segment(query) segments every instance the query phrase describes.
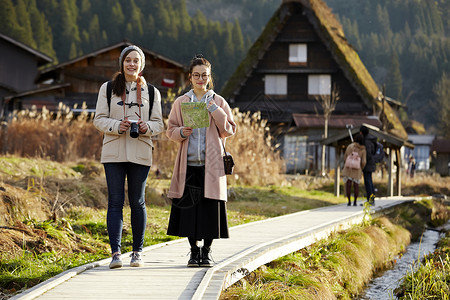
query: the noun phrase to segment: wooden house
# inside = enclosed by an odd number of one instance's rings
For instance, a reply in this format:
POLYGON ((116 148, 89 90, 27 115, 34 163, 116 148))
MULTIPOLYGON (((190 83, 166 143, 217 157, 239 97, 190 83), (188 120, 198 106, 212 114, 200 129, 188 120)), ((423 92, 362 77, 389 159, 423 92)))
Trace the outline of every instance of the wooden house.
POLYGON ((435 166, 437 174, 438 172, 442 176, 450 176, 450 139, 439 138, 435 138, 432 143, 431 148, 433 159, 433 163, 435 166))
POLYGON ((414 149, 405 148, 403 152, 403 158, 405 169, 407 169, 409 158, 410 155, 414 157, 416 161, 416 170, 426 171, 430 169, 431 157, 431 148, 433 143, 435 139, 435 135, 426 135, 408 134, 408 141, 415 145, 414 149))
POLYGON ((13 39, 6 35, 0 33, 0 51, 2 54, 0 57, 0 118, 4 115, 4 111, 8 109, 9 105, 8 100, 11 96, 30 91, 36 88, 35 80, 38 74, 40 67, 51 62, 52 58, 24 44, 13 39))
MULTIPOLYGON (((61 102, 77 113, 85 102, 88 111, 95 111, 98 91, 102 83, 111 79, 119 69, 118 57, 124 48, 132 44, 126 40, 76 58, 44 69, 40 72, 36 80, 38 89, 42 91, 39 96, 26 94, 14 97, 15 107, 19 110, 34 107, 40 108, 45 105, 50 110, 55 110, 61 102)), ((142 75, 151 83, 159 89, 163 100, 167 98, 169 90, 176 92, 186 86, 187 67, 177 62, 141 47, 146 57, 146 65, 142 75)), ((163 102, 163 113, 167 113, 170 108, 168 103, 163 102)))
MULTIPOLYGON (((322 0, 284 0, 267 24, 262 33, 249 50, 247 55, 226 83, 221 93, 229 101, 231 106, 238 107, 242 111, 261 111, 262 117, 268 119, 272 132, 281 133, 279 137, 288 172, 314 171, 320 169, 321 142, 324 137, 324 118, 320 100, 339 98, 329 120, 329 137, 346 130, 346 125, 357 128, 363 123, 371 124, 402 139, 407 139, 407 134, 394 111, 361 61, 355 50, 346 40, 342 27, 330 10, 322 0)), ((328 166, 334 165, 333 148, 328 147, 327 158, 328 166)))

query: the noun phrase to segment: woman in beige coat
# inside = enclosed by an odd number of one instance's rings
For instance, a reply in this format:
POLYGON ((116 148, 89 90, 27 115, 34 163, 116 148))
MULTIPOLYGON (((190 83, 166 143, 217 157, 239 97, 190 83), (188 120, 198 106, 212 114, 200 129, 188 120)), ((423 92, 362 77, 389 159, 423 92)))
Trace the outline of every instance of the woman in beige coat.
POLYGON ((213 84, 211 72, 211 65, 202 55, 197 55, 192 61, 190 66, 189 79, 192 87, 190 91, 176 99, 172 107, 168 120, 168 128, 166 134, 170 140, 180 143, 168 196, 173 200, 167 234, 177 236, 188 237, 191 249, 191 254, 187 267, 210 266, 211 262, 209 255, 213 239, 222 238, 228 238, 228 230, 226 210, 227 192, 227 185, 226 176, 224 171, 222 141, 235 133, 236 128, 230 107, 224 99, 212 90, 213 84), (181 109, 181 104, 188 102, 206 102, 210 126, 203 128, 191 128, 184 125, 181 109), (204 240, 202 249, 197 244, 198 240, 204 240))
POLYGON ((133 242, 130 266, 135 267, 142 266, 141 252, 143 248, 144 237, 146 222, 145 187, 148 174, 152 161, 152 153, 153 147, 151 136, 159 134, 164 130, 161 109, 161 97, 159 91, 144 80, 140 75, 145 65, 145 56, 141 49, 133 45, 125 48, 121 53, 119 59, 120 70, 110 83, 111 89, 110 100, 108 104, 107 81, 102 85, 99 91, 94 122, 95 127, 104 134, 101 161, 104 166, 108 190, 107 227, 112 255, 112 259, 109 268, 122 268, 121 251, 121 242, 123 222, 123 209, 125 197, 125 178, 128 184, 128 196, 131 209, 131 221, 133 237, 133 242), (149 89, 153 89, 153 105, 150 109, 149 89), (131 135, 132 124, 135 130, 131 135))
POLYGON ((349 145, 348 146, 345 152, 344 159, 345 163, 349 157, 356 152, 360 160, 359 165, 350 167, 346 162, 345 164, 342 173, 345 186, 346 195, 348 199, 348 206, 352 205, 351 204, 351 188, 353 182, 354 192, 354 200, 353 205, 357 207, 357 200, 359 193, 359 185, 362 174, 362 170, 366 164, 366 149, 365 149, 363 136, 359 132, 354 138, 354 142, 349 145))

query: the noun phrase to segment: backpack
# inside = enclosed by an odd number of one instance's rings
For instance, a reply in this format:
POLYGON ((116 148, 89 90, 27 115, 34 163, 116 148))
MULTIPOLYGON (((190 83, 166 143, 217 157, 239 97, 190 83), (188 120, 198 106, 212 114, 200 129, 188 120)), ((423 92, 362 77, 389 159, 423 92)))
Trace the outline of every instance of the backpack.
POLYGON ((352 169, 360 169, 361 167, 361 159, 358 153, 359 152, 354 151, 349 155, 347 157, 344 166, 345 167, 352 169))
MULTIPOLYGON (((154 86, 149 83, 147 83, 147 87, 148 91, 150 104, 149 107, 149 119, 150 119, 152 111, 154 100, 154 86)), ((107 94, 107 98, 108 110, 110 111, 111 100, 112 92, 112 81, 108 81, 107 84, 107 91, 106 89, 107 94)))
POLYGON ((375 163, 379 163, 382 162, 385 156, 384 149, 383 145, 379 142, 375 142, 375 152, 373 156, 374 161, 375 163))

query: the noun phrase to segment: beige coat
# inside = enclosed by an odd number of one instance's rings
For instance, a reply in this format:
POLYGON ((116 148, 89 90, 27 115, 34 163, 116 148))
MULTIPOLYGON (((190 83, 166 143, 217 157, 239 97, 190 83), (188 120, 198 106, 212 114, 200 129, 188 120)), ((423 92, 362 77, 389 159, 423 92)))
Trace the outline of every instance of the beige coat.
POLYGON ((344 166, 344 168, 342 172, 342 175, 353 179, 360 180, 362 175, 362 170, 366 164, 366 150, 364 145, 360 145, 359 143, 353 142, 347 148, 344 155, 344 165, 348 156, 353 152, 357 152, 359 156, 361 159, 361 168, 359 169, 354 169, 348 168, 344 166))
MULTIPOLYGON (((141 96, 143 107, 141 107, 141 119, 146 122, 150 129, 145 134, 141 134, 136 138, 131 138, 129 129, 124 133, 119 134, 119 127, 120 123, 124 118, 123 106, 116 104, 123 100, 112 92, 110 110, 108 107, 106 93, 106 82, 102 85, 99 91, 96 107, 96 114, 93 122, 95 127, 100 131, 104 133, 103 144, 101 156, 101 163, 118 162, 131 162, 148 166, 152 166, 152 156, 153 144, 150 136, 156 135, 162 132, 164 128, 162 117, 160 92, 155 87, 153 110, 149 118, 149 96, 145 81, 143 80, 141 96)), ((140 113, 138 106, 126 107, 125 113, 130 120, 138 120, 136 113, 140 113)), ((137 103, 136 96, 136 82, 133 82, 126 103, 137 103)))
MULTIPOLYGON (((214 112, 209 113, 210 125, 206 131, 205 168, 205 189, 204 194, 205 198, 227 201, 227 183, 223 163, 223 150, 217 128, 220 130, 220 136, 224 139, 235 134, 236 130, 236 124, 234 123, 231 110, 224 98, 216 94, 214 100, 218 107, 214 112)), ((189 102, 190 98, 184 95, 176 99, 172 107, 168 120, 168 128, 166 134, 169 139, 180 143, 174 167, 172 179, 168 195, 169 198, 181 198, 184 193, 187 164, 187 154, 189 137, 183 138, 180 133, 183 126, 183 120, 181 112, 181 102, 189 102)))

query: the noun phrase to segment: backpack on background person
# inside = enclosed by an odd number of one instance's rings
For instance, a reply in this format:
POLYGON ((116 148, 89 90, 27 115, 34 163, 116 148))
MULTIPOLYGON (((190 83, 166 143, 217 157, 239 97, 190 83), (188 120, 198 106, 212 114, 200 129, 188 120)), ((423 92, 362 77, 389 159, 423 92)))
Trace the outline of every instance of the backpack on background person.
POLYGON ((345 167, 352 169, 360 169, 361 167, 361 158, 358 153, 359 152, 354 151, 349 155, 347 157, 344 166, 345 167))

